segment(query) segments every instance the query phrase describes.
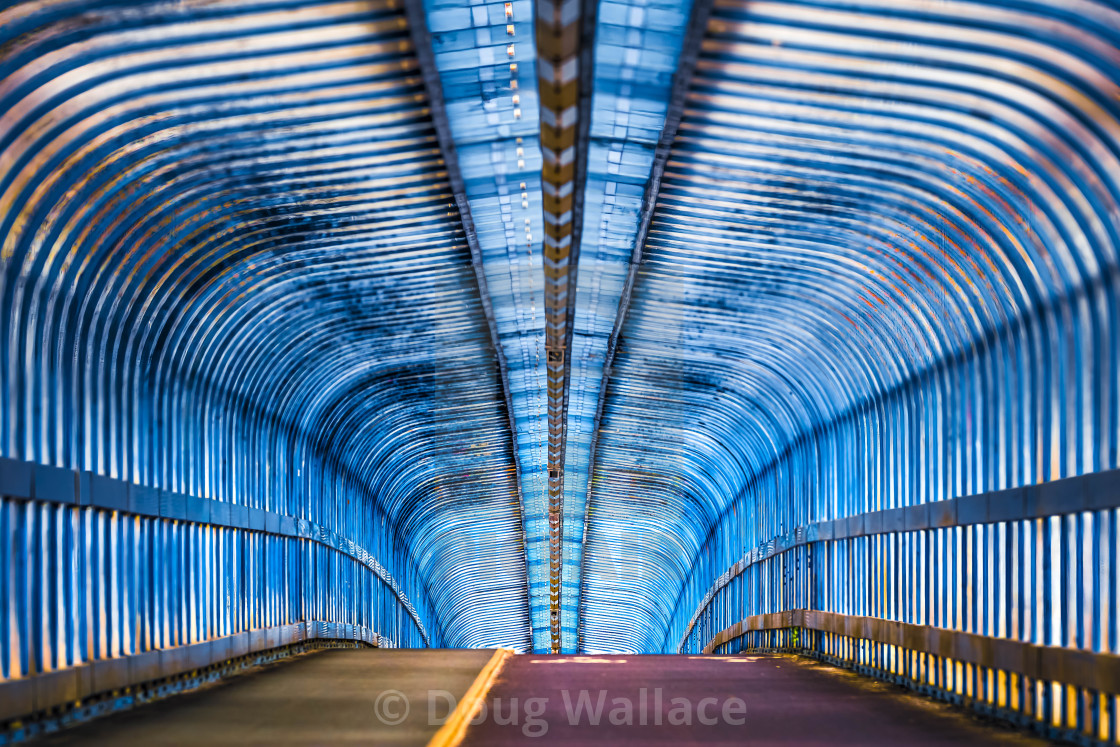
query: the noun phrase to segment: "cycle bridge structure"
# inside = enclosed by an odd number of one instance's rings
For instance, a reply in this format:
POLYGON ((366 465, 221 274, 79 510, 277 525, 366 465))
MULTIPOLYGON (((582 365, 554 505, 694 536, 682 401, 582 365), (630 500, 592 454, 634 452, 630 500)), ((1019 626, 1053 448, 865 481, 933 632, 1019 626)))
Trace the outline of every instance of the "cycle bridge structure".
POLYGON ((1120 5, 1101 0, 7 0, 0 7, 0 739, 214 742, 513 743, 539 736, 568 744, 1041 740, 1117 744, 1120 713, 1120 391, 1120 5), (571 723, 570 699, 609 690, 600 724, 571 723), (540 715, 474 717, 513 696, 545 702, 540 715), (441 692, 448 712, 440 723, 420 722, 420 693, 441 692), (613 714, 616 690, 635 715, 613 714), (405 710, 377 698, 403 692, 405 710))

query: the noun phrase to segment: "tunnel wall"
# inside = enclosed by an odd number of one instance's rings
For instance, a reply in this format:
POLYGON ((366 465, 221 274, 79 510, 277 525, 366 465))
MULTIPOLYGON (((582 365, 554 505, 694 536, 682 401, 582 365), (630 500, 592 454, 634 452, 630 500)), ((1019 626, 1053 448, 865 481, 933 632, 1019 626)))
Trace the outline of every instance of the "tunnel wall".
MULTIPOLYGON (((448 582, 446 553, 422 554, 412 533, 455 542, 458 529, 439 522, 450 499, 438 492, 440 459, 440 417, 456 421, 457 435, 493 448, 466 455, 477 474, 504 470, 504 442, 485 431, 508 432, 477 289, 448 189, 402 11, 389 3, 59 2, 6 4, 0 10, 0 451, 0 529, 5 543, 0 565, 0 685, 103 662, 174 650, 302 623, 382 645, 445 644, 443 620, 472 620, 455 626, 461 644, 487 625, 473 592, 448 582), (437 388, 479 417, 434 408, 427 394, 437 388), (429 584, 441 587, 438 615, 429 584)), ((470 494, 461 499, 518 527, 510 477, 485 474, 477 489, 497 495, 490 505, 470 494)), ((515 544, 493 531, 464 562, 491 562, 515 544)), ((478 517, 459 510, 464 527, 478 517)), ((518 629, 516 613, 502 619, 518 629)))
MULTIPOLYGON (((723 0, 712 6, 674 143, 669 152, 606 392, 585 530, 581 633, 586 651, 675 651, 717 580, 752 551, 817 522, 1030 487, 1118 467, 1117 320, 1120 110, 1116 88, 1120 16, 1109 4, 1051 2, 875 3, 723 0)), ((1099 580, 1086 562, 1059 573, 1063 589, 1091 590, 1052 606, 1038 594, 1023 600, 1034 619, 1060 617, 1040 641, 1116 652, 1115 615, 1075 638, 1081 622, 1115 606, 1116 550, 1107 537, 1114 519, 1105 511, 1024 551, 1102 557, 1099 580)), ((831 587, 810 599, 819 579, 802 564, 792 588, 788 567, 749 604, 753 615, 809 603, 821 610, 879 605, 881 569, 872 563, 850 573, 854 599, 831 587)), ((945 578, 938 593, 975 608, 980 582, 945 578)), ((747 611, 726 610, 711 630, 725 630, 747 611)), ((986 554, 1001 555, 1004 541, 976 538, 986 554)), ((961 625, 998 625, 1000 620, 962 619, 961 625)), ((923 551, 912 559, 927 568, 932 556, 923 551)))
MULTIPOLYGON (((748 548, 754 548, 811 523, 901 507, 942 503, 951 499, 1040 484, 1116 467, 1116 454, 1104 451, 1102 442, 1085 436, 1111 428, 1107 409, 1085 408, 1084 401, 1110 402, 1114 383, 1103 375, 1073 383, 1069 380, 1087 369, 1111 370, 1115 346, 1108 335, 1114 320, 1095 311, 1106 308, 1104 289, 1098 289, 1094 303, 1073 301, 1036 322, 1021 324, 1015 332, 982 342, 983 346, 797 442, 732 502, 713 529, 700 556, 706 571, 693 577, 686 597, 700 594, 748 548), (1096 327, 1096 352, 1089 358, 1080 358, 1085 349, 1069 336, 1076 325, 1096 327)), ((1108 578, 1108 565, 1103 579, 1105 596, 1066 598, 1051 609, 1049 596, 1028 596, 1024 602, 1030 615, 1053 614, 1059 618, 1050 639, 1037 625, 1034 633, 1044 643, 1073 644, 1074 619, 1096 619, 1097 632, 1089 638, 1077 636, 1082 645, 1117 646, 1117 621, 1088 612, 1109 607, 1114 578, 1108 578)), ((1090 530, 1070 528, 1044 544, 1026 545, 1027 558, 1052 550, 1059 557, 1067 541, 1098 558, 1115 556, 1115 517, 1105 513, 1087 519, 1090 530)), ((822 587, 813 603, 825 606, 853 604, 852 613, 869 614, 884 602, 869 564, 861 567, 868 586, 846 601, 822 587)), ((955 601, 954 607, 974 606, 983 587, 962 578, 934 583, 929 592, 955 601)), ((678 607, 666 645, 676 645, 696 608, 678 607)), ((809 600, 782 602, 780 583, 774 597, 759 597, 757 613, 801 605, 809 600)), ((994 616, 985 621, 960 617, 961 624, 991 631, 1000 623, 994 616)), ((1062 582, 1076 590, 1095 574, 1084 571, 1062 582)), ((1010 552, 1011 546, 1002 541, 998 546, 973 548, 979 554, 1010 552)), ((936 604, 922 603, 928 624, 946 623, 944 616, 934 623, 936 604)), ((1058 515, 1075 511, 1075 500, 1065 512, 1060 502, 1049 512, 1058 515)), ((982 577, 993 583, 998 572, 993 566, 982 577)), ((1108 494, 1099 496, 1103 506, 1114 499, 1108 494)), ((898 572, 914 567, 902 562, 898 572)))
MULTIPOLYGON (((1079 398, 1108 397, 1109 382, 1092 379, 1090 392, 1064 384, 1062 372, 1094 367, 1093 360, 1081 360, 1060 334, 1053 334, 1048 354, 1023 355, 997 344, 798 444, 732 504, 707 540, 681 599, 701 599, 678 606, 663 647, 668 651, 730 653, 763 649, 795 649, 1068 739, 1094 738, 1115 744, 1119 687, 1120 622, 1117 613, 1120 553, 1120 474, 1114 470, 1086 471, 1086 467, 1114 466, 1114 455, 1097 452, 1085 421, 1104 417, 1079 405, 1079 398), (792 621, 774 618, 775 613, 794 614, 792 621)), ((1094 323, 1111 330, 1111 321, 1094 316, 1094 323)), ((1029 347, 1028 324, 1018 345, 1029 347)), ((1094 364, 1112 371, 1108 360, 1094 364)))
POLYGON ((1115 737, 1117 681, 1108 674, 1119 651, 1117 514, 1118 412, 1117 379, 1120 113, 1116 89, 1120 17, 1109 3, 721 1, 714 4, 659 193, 607 392, 585 536, 582 633, 585 650, 724 652, 767 646, 802 648, 928 685, 909 657, 920 657, 945 693, 1018 709, 1033 720, 1115 737), (911 624, 979 648, 1068 663, 1065 671, 873 636, 875 630, 908 632, 911 624), (813 631, 781 615, 802 611, 847 618, 853 627, 813 631))
MULTIPOLYGON (((715 581, 750 551, 815 522, 1047 483, 1118 467, 1117 298, 1120 113, 1116 88, 1120 16, 1108 3, 1054 1, 937 3, 720 0, 712 6, 654 208, 606 391, 585 528, 580 643, 587 652, 674 650, 715 581)), ((1115 550, 1096 530, 1114 520, 1102 514, 1062 546, 1109 558, 1115 550)), ((1078 607, 1110 609, 1116 596, 1086 597, 1058 606, 1055 644, 1077 626, 1078 607)), ((760 595, 752 611, 777 611, 786 604, 781 585, 760 595)), ((1116 652, 1112 618, 1084 645, 1116 652)), ((823 611, 848 603, 831 591, 811 602, 823 611)), ((1062 577, 1069 588, 1099 583, 1088 575, 1062 577)), ((1102 589, 1115 585, 1116 563, 1103 567, 1102 589)), ((1051 613, 1036 594, 1030 615, 1051 613)), ((800 588, 815 589, 813 577, 801 577, 800 588)), ((857 589, 878 579, 852 577, 857 589)))
POLYGON ((101 476, 0 459, 0 529, 8 544, 0 563, 0 590, 9 610, 0 623, 0 635, 7 644, 0 653, 0 673, 9 681, 95 662, 172 649, 300 622, 329 622, 355 627, 348 635, 378 646, 427 646, 429 634, 391 576, 362 546, 320 525, 283 514, 139 487, 101 476))

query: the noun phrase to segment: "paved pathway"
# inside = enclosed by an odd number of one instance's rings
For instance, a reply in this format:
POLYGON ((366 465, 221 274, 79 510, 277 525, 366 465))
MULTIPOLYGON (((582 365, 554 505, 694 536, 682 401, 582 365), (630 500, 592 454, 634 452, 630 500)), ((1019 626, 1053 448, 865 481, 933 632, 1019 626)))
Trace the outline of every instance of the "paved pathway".
POLYGON ((487 696, 488 714, 468 730, 464 747, 500 747, 506 745, 671 745, 678 747, 689 745, 1045 745, 1020 733, 991 727, 968 714, 888 685, 807 659, 781 656, 694 657, 682 656, 636 656, 572 657, 522 656, 510 658, 487 696), (510 723, 512 714, 518 714, 518 724, 510 723))
POLYGON ((427 718, 428 691, 444 693, 433 698, 437 718, 446 717, 448 698, 462 698, 494 651, 336 649, 312 653, 232 678, 209 687, 99 719, 31 743, 35 745, 205 745, 373 745, 389 747, 422 747, 440 726, 427 718), (390 723, 403 716, 406 701, 410 710, 400 723, 390 723))
MULTIPOLYGON (((467 730, 464 747, 626 745, 914 745, 1044 745, 1020 733, 993 727, 966 713, 888 685, 803 658, 776 656, 696 657, 688 656, 628 656, 570 657, 524 655, 509 657, 485 699, 485 710, 467 730)), ((263 668, 205 689, 113 715, 35 742, 53 745, 363 745, 420 747, 427 744, 479 675, 493 655, 493 651, 367 650, 326 650, 263 668)))

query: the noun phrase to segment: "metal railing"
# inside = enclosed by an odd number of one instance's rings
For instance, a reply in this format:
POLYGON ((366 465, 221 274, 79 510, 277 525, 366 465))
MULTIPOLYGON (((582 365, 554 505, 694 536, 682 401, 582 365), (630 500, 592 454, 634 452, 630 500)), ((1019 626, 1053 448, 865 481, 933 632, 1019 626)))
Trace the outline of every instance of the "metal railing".
POLYGON ((1083 739, 1116 742, 1120 672, 1116 604, 1120 472, 1108 471, 1022 488, 857 515, 807 525, 752 550, 716 581, 694 614, 678 647, 679 651, 727 653, 756 648, 792 648, 860 668, 1048 730, 1083 739))
POLYGON ((7 550, 0 558, 0 590, 7 612, 0 620, 0 693, 0 721, 85 699, 99 693, 208 666, 236 656, 313 639, 346 639, 377 645, 426 646, 434 641, 415 608, 383 566, 357 543, 319 524, 270 511, 141 487, 91 474, 0 459, 0 533, 7 539, 7 550))

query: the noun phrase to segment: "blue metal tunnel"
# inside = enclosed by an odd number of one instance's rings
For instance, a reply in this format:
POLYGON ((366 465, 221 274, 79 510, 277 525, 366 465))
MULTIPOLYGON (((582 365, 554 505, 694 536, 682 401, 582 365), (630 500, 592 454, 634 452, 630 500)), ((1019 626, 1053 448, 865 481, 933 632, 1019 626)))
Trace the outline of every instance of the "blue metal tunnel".
POLYGON ((999 712, 1071 739, 1120 743, 1120 4, 1103 0, 0 0, 0 693, 0 723, 244 657, 327 639, 388 648, 493 648, 563 654, 717 653, 789 648, 999 712))

